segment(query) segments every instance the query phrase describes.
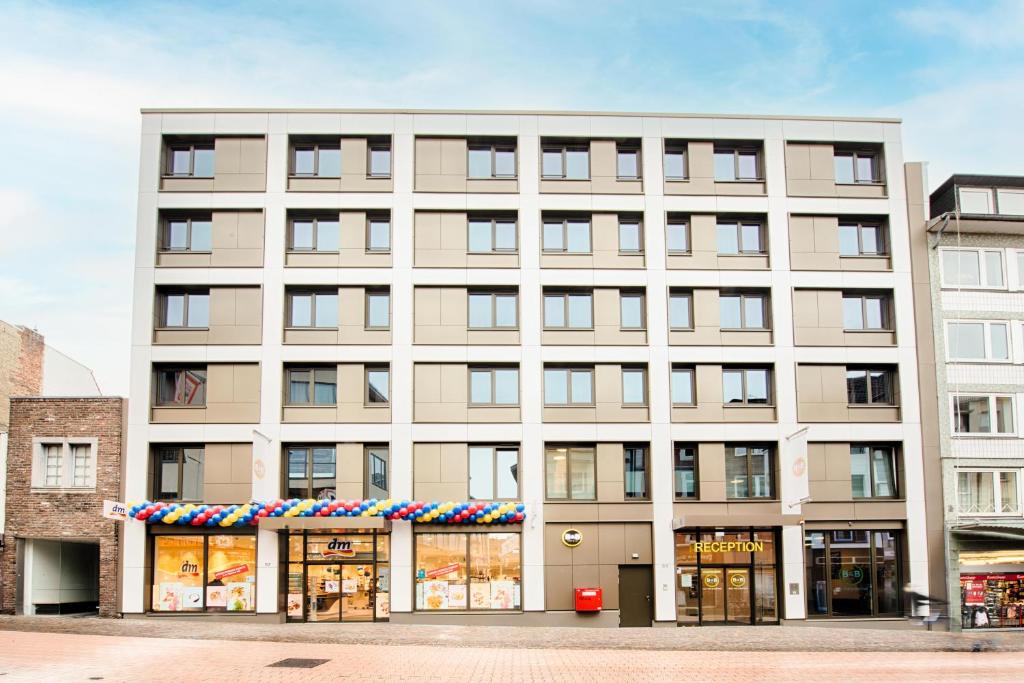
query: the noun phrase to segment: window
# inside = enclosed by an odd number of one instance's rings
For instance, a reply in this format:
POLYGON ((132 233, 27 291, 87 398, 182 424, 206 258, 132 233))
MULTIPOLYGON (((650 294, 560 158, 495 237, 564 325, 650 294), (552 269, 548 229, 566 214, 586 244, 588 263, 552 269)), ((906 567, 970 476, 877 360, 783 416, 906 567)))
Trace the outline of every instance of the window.
POLYGON ((316 291, 287 291, 287 323, 289 328, 337 328, 339 315, 338 294, 337 289, 316 291))
POLYGON ((670 218, 667 224, 667 249, 670 255, 675 254, 688 254, 691 252, 690 245, 690 238, 689 223, 686 219, 670 218))
POLYGON ((695 445, 686 445, 676 444, 674 448, 674 494, 676 499, 696 499, 698 495, 697 487, 696 450, 695 445))
POLYGON ((340 143, 336 141, 317 143, 298 143, 293 146, 291 171, 292 176, 303 177, 339 178, 341 174, 341 158, 340 143))
POLYGON ((762 447, 742 446, 725 447, 727 499, 773 498, 773 461, 771 449, 762 447))
POLYGON ((998 213, 1001 215, 1012 215, 1019 216, 1024 215, 1024 190, 1018 189, 997 189, 998 213))
POLYGON ((204 448, 200 446, 186 446, 169 445, 155 447, 153 451, 154 462, 153 469, 153 498, 158 501, 199 502, 203 500, 203 486, 204 448))
POLYGON ((953 430, 955 434, 972 435, 998 434, 1007 435, 1014 433, 1013 400, 1010 396, 953 395, 951 398, 953 406, 953 430))
POLYGON ((1005 288, 1005 283, 1001 250, 958 249, 944 248, 940 250, 942 278, 943 286, 981 288, 1005 288))
POLYGON ((160 239, 160 250, 167 252, 210 252, 212 248, 212 218, 210 214, 198 214, 194 216, 176 216, 166 218, 162 224, 162 233, 160 239))
POLYGON ((640 177, 640 151, 638 147, 633 146, 626 144, 618 143, 616 147, 617 149, 617 180, 638 180, 640 177))
POLYGON ((686 330, 693 329, 692 306, 692 292, 670 291, 669 300, 669 317, 670 329, 675 330, 686 330))
POLYGON ((286 400, 286 405, 295 406, 332 406, 337 404, 337 367, 307 367, 305 368, 287 368, 285 381, 287 389, 286 400))
POLYGON ((810 617, 853 617, 896 616, 902 612, 902 540, 899 532, 844 529, 840 531, 806 531, 804 535, 807 613, 810 617))
POLYGON ((836 150, 834 157, 835 183, 840 184, 876 184, 881 182, 879 158, 877 153, 869 151, 844 151, 836 150))
POLYGON ((338 214, 327 214, 320 216, 297 216, 292 218, 290 223, 288 249, 292 252, 318 252, 333 253, 339 251, 340 241, 340 224, 338 214))
POLYGON ((958 513, 970 515, 997 515, 1006 514, 1019 515, 1021 511, 1019 496, 1017 471, 970 471, 958 470, 957 475, 957 497, 958 513))
POLYGON ((589 157, 589 144, 545 144, 542 148, 542 179, 583 180, 588 180, 590 176, 589 157))
POLYGON ((287 477, 285 498, 332 500, 336 498, 337 466, 335 446, 290 446, 286 448, 287 458, 287 477))
POLYGON ((170 145, 168 149, 166 175, 176 177, 210 178, 214 177, 214 162, 215 154, 213 142, 198 142, 196 143, 177 143, 170 145))
POLYGON ((511 218, 492 218, 470 217, 468 221, 468 232, 467 241, 469 253, 515 253, 517 249, 517 230, 516 221, 511 218))
POLYGON ((842 301, 843 309, 844 330, 882 331, 891 329, 889 310, 889 296, 882 294, 858 294, 844 293, 842 301))
POLYGON ((546 471, 546 497, 551 500, 594 500, 596 496, 596 468, 595 449, 591 446, 583 447, 579 446, 557 447, 548 446, 545 451, 546 471))
POLYGON ((379 252, 383 253, 390 252, 391 246, 391 233, 390 216, 386 215, 369 215, 367 218, 367 228, 366 251, 371 252, 379 252))
POLYGON ((946 321, 947 351, 949 360, 973 361, 1009 361, 1009 323, 1004 322, 964 321, 946 321))
POLYGON ((592 293, 561 293, 545 292, 544 297, 544 329, 593 329, 592 300, 592 293))
POLYGON ((158 293, 158 319, 157 324, 159 328, 187 328, 206 329, 209 324, 209 290, 203 291, 167 291, 158 293))
POLYGON ((593 368, 546 368, 544 372, 544 392, 545 404, 550 406, 593 405, 593 368))
POLYGON ((390 329, 390 295, 388 290, 366 290, 366 329, 390 329))
POLYGON ((518 449, 513 447, 469 445, 469 500, 493 501, 498 500, 514 500, 518 498, 518 476, 519 470, 518 449))
POLYGON ((724 293, 719 297, 720 307, 720 329, 748 329, 763 330, 768 328, 767 321, 767 298, 764 294, 756 293, 724 293))
POLYGON ((627 445, 623 448, 624 462, 624 499, 629 500, 648 500, 650 496, 648 470, 648 449, 644 446, 627 445))
POLYGON ((768 405, 771 401, 770 370, 765 368, 755 368, 751 369, 723 369, 723 397, 725 405, 768 405))
POLYGON ((95 490, 96 466, 95 454, 99 443, 96 439, 71 441, 65 440, 54 441, 49 439, 40 440, 36 439, 34 445, 31 479, 32 488, 50 488, 95 490))
POLYGON ((695 385, 694 381, 695 369, 691 367, 673 367, 671 374, 671 398, 673 406, 692 406, 696 404, 695 397, 695 385))
POLYGON ((205 407, 207 373, 206 369, 164 368, 158 368, 155 372, 155 391, 156 405, 161 407, 168 406, 205 407))
POLYGON ((620 291, 620 327, 623 329, 645 329, 644 301, 645 298, 643 293, 636 292, 620 291))
POLYGON ((840 256, 848 257, 867 256, 872 257, 883 256, 887 254, 887 248, 884 230, 881 224, 876 223, 848 222, 839 222, 839 250, 840 256))
POLYGON ((517 329, 517 293, 509 291, 487 292, 479 292, 469 291, 468 296, 468 320, 470 329, 517 329))
POLYGON ((389 489, 388 480, 389 449, 385 446, 370 446, 365 448, 367 461, 367 477, 366 498, 377 498, 386 497, 389 489))
POLYGON ((391 177, 391 169, 392 161, 391 146, 389 141, 372 141, 368 143, 368 176, 374 178, 387 178, 391 177))
POLYGON ((744 181, 748 182, 760 180, 760 162, 758 150, 749 148, 723 148, 716 146, 714 152, 714 178, 716 182, 744 181))
POLYGON ((256 539, 254 533, 225 535, 161 535, 153 537, 152 580, 152 610, 162 612, 199 612, 254 611, 256 595, 256 539))
POLYGON ((382 366, 367 366, 365 371, 366 377, 366 388, 365 401, 368 406, 387 406, 389 403, 389 396, 390 390, 389 381, 389 368, 382 366))
POLYGON ((519 610, 522 606, 520 534, 516 533, 416 533, 415 538, 415 609, 425 611, 519 610))
POLYGON ((893 448, 884 446, 851 445, 850 450, 851 485, 853 498, 892 498, 897 496, 897 481, 896 458, 893 448))
POLYGON ((468 148, 468 178, 473 179, 512 179, 516 177, 516 149, 514 143, 469 143, 468 148))
POLYGON ((896 373, 890 369, 847 368, 846 377, 848 401, 849 405, 878 405, 891 406, 896 405, 896 373))
POLYGON ((766 253, 764 242, 763 227, 760 222, 748 220, 720 219, 717 222, 717 246, 719 255, 736 255, 747 254, 756 255, 766 253))
POLYGON ((623 405, 628 406, 643 406, 647 404, 646 373, 646 369, 641 367, 622 367, 622 385, 623 389, 622 400, 623 405))
POLYGON ((619 252, 623 254, 638 254, 643 252, 643 245, 641 223, 638 218, 633 218, 620 216, 618 227, 618 240, 619 252))
POLYGON ((580 254, 591 253, 591 226, 589 218, 543 218, 543 252, 576 253, 580 254))
POLYGON ((958 188, 959 202, 959 211, 963 214, 990 214, 994 213, 993 191, 989 188, 966 188, 962 187, 958 188))
POLYGON ((687 147, 685 143, 681 144, 666 143, 663 164, 665 180, 672 181, 686 180, 688 176, 687 147))
POLYGON ((469 371, 470 383, 470 405, 479 406, 516 406, 519 402, 519 375, 518 368, 511 367, 485 368, 470 367, 469 371))

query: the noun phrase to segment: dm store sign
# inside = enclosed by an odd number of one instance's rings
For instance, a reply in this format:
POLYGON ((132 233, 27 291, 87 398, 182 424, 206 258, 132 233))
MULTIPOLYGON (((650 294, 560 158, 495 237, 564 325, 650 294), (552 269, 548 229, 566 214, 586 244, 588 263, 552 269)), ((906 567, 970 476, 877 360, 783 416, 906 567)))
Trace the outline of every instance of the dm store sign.
POLYGON ((346 539, 332 538, 326 545, 321 552, 322 557, 327 558, 351 558, 355 556, 355 550, 352 545, 352 541, 346 539))

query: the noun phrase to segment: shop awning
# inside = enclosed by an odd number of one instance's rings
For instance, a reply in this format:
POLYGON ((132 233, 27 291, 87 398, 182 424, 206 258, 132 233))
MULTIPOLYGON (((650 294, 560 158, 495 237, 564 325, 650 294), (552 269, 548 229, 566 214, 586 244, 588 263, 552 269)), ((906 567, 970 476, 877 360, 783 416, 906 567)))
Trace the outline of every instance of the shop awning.
POLYGON ((269 517, 262 520, 259 525, 262 529, 275 530, 299 530, 344 529, 370 529, 390 531, 391 521, 381 517, 269 517))
POLYGON ((1024 541, 1024 521, 1005 521, 995 522, 987 521, 983 523, 975 523, 961 524, 952 528, 951 533, 962 537, 985 538, 1024 541))

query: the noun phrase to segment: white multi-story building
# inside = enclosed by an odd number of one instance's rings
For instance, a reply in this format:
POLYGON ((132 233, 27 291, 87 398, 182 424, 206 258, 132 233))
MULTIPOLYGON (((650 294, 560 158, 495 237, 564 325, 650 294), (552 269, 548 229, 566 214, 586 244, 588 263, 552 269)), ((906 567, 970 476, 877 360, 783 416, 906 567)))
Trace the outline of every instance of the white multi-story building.
POLYGON ((1024 392, 1024 177, 951 175, 931 196, 931 219, 928 226, 933 291, 938 388, 942 467, 947 504, 945 518, 948 540, 949 595, 953 596, 954 628, 1024 627, 1024 516, 1020 488, 1024 465, 1021 410, 1024 392))
POLYGON ((929 531, 941 501, 922 447, 909 211, 924 224, 921 167, 903 164, 899 122, 892 120, 590 113, 272 110, 144 110, 143 115, 129 431, 125 479, 133 516, 124 533, 125 613, 223 611, 299 620, 647 625, 898 618, 904 613, 903 585, 942 590, 941 520, 929 531))

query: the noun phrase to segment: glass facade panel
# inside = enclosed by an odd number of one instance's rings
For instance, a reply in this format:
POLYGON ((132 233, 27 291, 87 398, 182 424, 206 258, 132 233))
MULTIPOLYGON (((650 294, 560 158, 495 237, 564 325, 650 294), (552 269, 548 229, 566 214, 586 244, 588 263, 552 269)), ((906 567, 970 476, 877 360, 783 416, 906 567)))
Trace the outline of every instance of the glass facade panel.
POLYGON ((415 602, 417 611, 521 610, 521 559, 519 534, 510 533, 428 533, 416 535, 416 573, 415 602))
POLYGON ((251 535, 160 535, 153 538, 153 572, 152 611, 180 612, 253 611, 255 607, 256 538, 251 535))

